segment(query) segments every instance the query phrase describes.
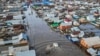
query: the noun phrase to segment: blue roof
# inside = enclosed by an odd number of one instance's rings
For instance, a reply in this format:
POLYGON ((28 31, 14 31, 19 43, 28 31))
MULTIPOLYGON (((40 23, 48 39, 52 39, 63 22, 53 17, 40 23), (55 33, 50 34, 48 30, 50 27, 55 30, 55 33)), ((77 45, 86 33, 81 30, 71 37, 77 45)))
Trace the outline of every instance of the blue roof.
POLYGON ((17 51, 16 56, 36 56, 35 50, 30 50, 30 51, 18 52, 17 51))
POLYGON ((23 35, 23 39, 28 40, 28 35, 24 33, 22 33, 23 35))
POLYGON ((42 0, 42 2, 36 2, 33 4, 38 5, 50 5, 48 4, 53 3, 48 0, 42 0))

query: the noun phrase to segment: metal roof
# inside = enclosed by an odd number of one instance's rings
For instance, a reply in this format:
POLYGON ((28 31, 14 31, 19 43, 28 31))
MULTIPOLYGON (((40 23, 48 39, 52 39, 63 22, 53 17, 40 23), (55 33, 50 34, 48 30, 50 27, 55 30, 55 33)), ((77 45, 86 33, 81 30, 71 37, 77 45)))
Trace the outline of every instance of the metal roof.
POLYGON ((17 51, 16 56, 36 56, 35 50, 30 50, 30 51, 18 52, 17 51))

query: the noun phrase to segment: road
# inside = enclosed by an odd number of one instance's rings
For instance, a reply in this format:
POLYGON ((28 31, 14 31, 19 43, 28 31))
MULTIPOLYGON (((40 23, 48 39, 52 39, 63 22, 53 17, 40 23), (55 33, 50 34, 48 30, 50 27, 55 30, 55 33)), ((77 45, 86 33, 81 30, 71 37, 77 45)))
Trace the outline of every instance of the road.
POLYGON ((25 13, 26 17, 26 19, 25 19, 29 26, 28 31, 29 38, 30 46, 35 48, 37 55, 38 56, 86 56, 86 54, 80 50, 77 46, 73 44, 69 41, 67 40, 65 36, 51 30, 51 29, 47 24, 45 21, 40 18, 36 17, 36 14, 34 10, 32 10, 33 12, 33 14, 29 15, 30 12, 31 14, 31 10, 29 7, 28 9, 25 13), (52 50, 55 50, 53 51, 51 52, 53 53, 47 54, 45 52, 46 46, 54 43, 58 43, 59 47, 58 47, 52 50))

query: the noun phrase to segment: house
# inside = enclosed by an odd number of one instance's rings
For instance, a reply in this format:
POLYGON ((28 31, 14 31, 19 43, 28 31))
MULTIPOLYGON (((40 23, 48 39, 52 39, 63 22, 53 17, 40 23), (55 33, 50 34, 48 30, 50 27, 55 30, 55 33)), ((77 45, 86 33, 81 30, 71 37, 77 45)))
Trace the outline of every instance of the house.
POLYGON ((99 45, 100 48, 100 37, 96 36, 94 37, 86 38, 82 38, 80 42, 80 45, 85 48, 90 48, 96 45, 99 45))

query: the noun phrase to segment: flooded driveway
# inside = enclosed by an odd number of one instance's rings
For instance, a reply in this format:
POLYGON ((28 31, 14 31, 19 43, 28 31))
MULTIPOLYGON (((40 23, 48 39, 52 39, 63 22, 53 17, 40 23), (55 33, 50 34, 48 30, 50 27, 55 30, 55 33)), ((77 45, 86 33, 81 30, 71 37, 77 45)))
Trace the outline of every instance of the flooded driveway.
POLYGON ((29 15, 30 12, 31 14, 31 10, 30 7, 26 13, 25 11, 26 17, 26 19, 25 19, 29 26, 28 31, 29 38, 30 42, 30 46, 35 48, 37 55, 38 56, 86 56, 86 54, 85 53, 80 50, 82 49, 80 49, 75 45, 71 43, 71 42, 67 40, 65 36, 51 30, 50 28, 45 21, 44 21, 40 18, 36 17, 36 14, 34 10, 33 13, 34 14, 29 15), (57 44, 58 42, 59 48, 56 48, 52 53, 48 54, 45 53, 46 46, 51 44, 56 42, 57 44))

